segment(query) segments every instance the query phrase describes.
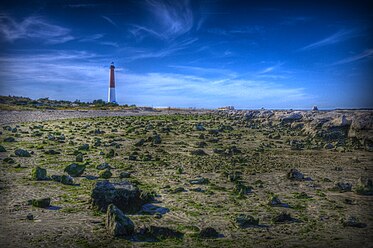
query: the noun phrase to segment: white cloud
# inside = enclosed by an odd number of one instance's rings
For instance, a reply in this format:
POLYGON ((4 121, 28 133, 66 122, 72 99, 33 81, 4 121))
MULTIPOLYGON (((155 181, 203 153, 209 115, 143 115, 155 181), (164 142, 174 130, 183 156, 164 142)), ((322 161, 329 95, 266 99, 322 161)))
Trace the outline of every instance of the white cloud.
POLYGON ((15 21, 14 19, 7 15, 0 15, 0 34, 6 41, 11 42, 21 39, 37 40, 47 44, 53 44, 64 43, 71 40, 75 39, 70 33, 70 29, 62 27, 57 25, 51 24, 42 18, 37 16, 31 16, 26 18, 20 22, 15 21))
POLYGON ((349 57, 346 58, 336 62, 331 65, 338 65, 343 64, 350 63, 364 59, 368 58, 372 58, 373 56, 373 49, 368 49, 363 52, 359 54, 349 57))

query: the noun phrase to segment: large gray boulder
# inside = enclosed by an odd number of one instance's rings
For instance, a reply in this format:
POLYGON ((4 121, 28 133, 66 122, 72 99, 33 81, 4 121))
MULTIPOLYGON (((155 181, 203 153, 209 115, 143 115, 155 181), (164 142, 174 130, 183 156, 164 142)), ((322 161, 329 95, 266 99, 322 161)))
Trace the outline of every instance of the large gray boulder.
POLYGON ((131 220, 131 219, 126 216, 125 215, 122 211, 113 204, 110 204, 107 209, 105 226, 110 234, 116 237, 123 236, 128 236, 134 233, 134 224, 131 220))
POLYGON ((125 181, 116 183, 112 183, 107 180, 97 182, 91 194, 91 201, 92 207, 102 212, 106 212, 109 205, 113 204, 125 213, 134 213, 140 210, 142 205, 149 199, 142 197, 140 190, 135 186, 129 182, 125 181))

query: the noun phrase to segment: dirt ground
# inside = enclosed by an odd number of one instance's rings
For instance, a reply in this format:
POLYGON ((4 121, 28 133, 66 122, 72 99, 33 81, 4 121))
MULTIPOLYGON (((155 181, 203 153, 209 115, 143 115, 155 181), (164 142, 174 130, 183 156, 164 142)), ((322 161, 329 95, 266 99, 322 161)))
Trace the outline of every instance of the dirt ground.
POLYGON ((355 187, 360 177, 373 178, 373 153, 357 147, 347 140, 331 149, 325 149, 325 142, 287 125, 265 125, 254 120, 232 119, 217 113, 183 115, 175 114, 151 116, 117 116, 22 122, 3 125, 0 137, 6 152, 1 152, 0 203, 0 247, 238 247, 373 247, 373 196, 356 194, 355 187), (138 229, 144 226, 168 227, 183 233, 183 238, 167 238, 154 241, 139 241, 133 237, 115 238, 110 236, 105 227, 105 214, 92 209, 90 202, 91 191, 97 181, 101 180, 96 166, 106 161, 112 168, 110 181, 118 181, 120 173, 125 171, 131 174, 127 180, 137 185, 141 190, 154 191, 157 195, 152 205, 166 212, 161 215, 139 213, 128 215, 138 229), (86 169, 82 176, 74 178, 74 185, 67 185, 51 180, 36 181, 31 179, 31 170, 37 166, 47 169, 47 175, 62 175, 65 167, 75 161, 77 152, 81 152, 86 169), (242 228, 237 224, 236 217, 240 214, 250 215, 260 220, 258 225, 242 228), (213 227, 219 232, 219 238, 203 239, 197 235, 203 227, 213 227), (28 204, 28 200, 51 197, 51 208, 38 208, 28 204), (305 175, 305 180, 291 180, 286 175, 293 167, 305 175), (276 223, 273 218, 283 212, 289 213, 294 221, 283 223, 276 223), (361 228, 343 225, 350 215, 366 225, 361 228), (334 189, 337 183, 352 183, 352 189, 344 192, 334 189), (300 149, 291 149, 290 140, 301 140, 305 145, 300 149), (268 202, 275 194, 284 206, 270 206, 268 202), (30 157, 15 156, 15 149, 24 149, 31 153, 30 157), (191 184, 190 180, 201 177, 209 180, 203 184, 191 184), (160 135, 161 143, 155 143, 147 138, 160 135), (247 192, 237 192, 237 185, 244 185, 247 192), (89 144, 88 150, 78 150, 84 144, 89 144), (13 137, 15 142, 4 142, 8 137, 13 137), (46 154, 52 149, 60 154, 46 154), (114 149, 114 156, 108 156, 110 149, 114 149), (144 139, 143 145, 136 145, 140 139, 144 139), (31 212, 33 220, 26 219, 31 212), (232 179, 232 175, 239 175, 238 179, 232 179), (174 190, 181 187, 180 193, 174 190), (195 154, 199 149, 204 152, 195 154))

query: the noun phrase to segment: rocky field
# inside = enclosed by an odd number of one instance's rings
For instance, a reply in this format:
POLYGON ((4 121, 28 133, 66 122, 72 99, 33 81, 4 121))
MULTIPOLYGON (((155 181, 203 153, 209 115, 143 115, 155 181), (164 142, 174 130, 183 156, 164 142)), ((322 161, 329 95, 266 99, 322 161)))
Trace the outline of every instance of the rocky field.
POLYGON ((187 113, 121 114, 106 113, 86 115, 55 112, 31 117, 36 112, 2 112, 0 155, 1 159, 0 198, 0 247, 261 247, 373 247, 373 111, 259 111, 211 111, 187 113))

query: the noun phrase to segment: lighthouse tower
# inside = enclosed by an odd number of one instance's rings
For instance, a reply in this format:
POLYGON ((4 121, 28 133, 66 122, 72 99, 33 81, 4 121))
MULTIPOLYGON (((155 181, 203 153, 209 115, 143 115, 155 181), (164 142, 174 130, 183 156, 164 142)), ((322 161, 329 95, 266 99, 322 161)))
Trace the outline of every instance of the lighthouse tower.
POLYGON ((108 102, 116 103, 115 86, 115 80, 114 71, 115 67, 113 61, 110 66, 110 74, 109 85, 108 98, 108 102))

